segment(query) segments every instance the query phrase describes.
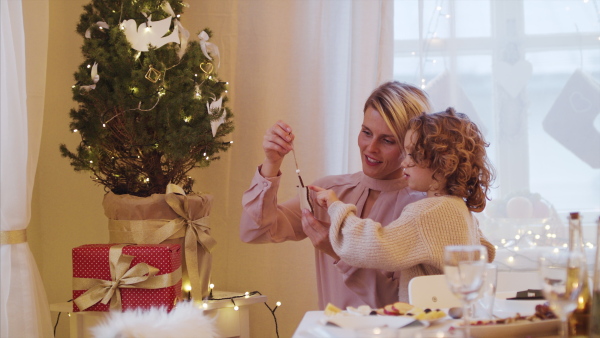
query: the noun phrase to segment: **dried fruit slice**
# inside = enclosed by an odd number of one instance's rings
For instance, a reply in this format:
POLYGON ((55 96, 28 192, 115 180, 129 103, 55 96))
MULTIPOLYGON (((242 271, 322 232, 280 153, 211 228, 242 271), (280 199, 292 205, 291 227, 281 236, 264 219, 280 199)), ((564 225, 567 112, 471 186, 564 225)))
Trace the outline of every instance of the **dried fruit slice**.
POLYGON ((341 309, 330 303, 328 303, 324 311, 324 314, 327 316, 332 316, 342 311, 341 309))

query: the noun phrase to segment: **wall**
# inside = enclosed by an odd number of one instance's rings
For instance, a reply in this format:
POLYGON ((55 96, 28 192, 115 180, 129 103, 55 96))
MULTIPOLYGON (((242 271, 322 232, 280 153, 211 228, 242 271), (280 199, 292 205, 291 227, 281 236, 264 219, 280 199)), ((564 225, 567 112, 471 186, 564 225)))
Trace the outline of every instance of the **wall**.
MULTIPOLYGON (((252 61, 243 58, 249 51, 238 51, 237 1, 207 0, 191 0, 182 22, 194 36, 207 26, 215 33, 212 41, 219 46, 222 56, 220 76, 231 83, 230 95, 236 130, 232 135, 233 147, 211 166, 191 173, 196 180, 195 190, 214 194, 214 203, 211 215, 212 232, 218 244, 214 252, 213 281, 217 289, 231 291, 259 291, 267 296, 272 308, 277 300, 284 304, 276 312, 280 337, 290 337, 306 311, 317 309, 317 300, 313 249, 308 241, 270 245, 251 245, 242 243, 239 239, 238 223, 241 211, 241 195, 248 185, 256 166, 264 156, 260 147, 264 130, 276 119, 260 120, 260 111, 253 111, 249 105, 236 100, 236 88, 253 84, 259 92, 262 86, 244 77, 244 67, 251 67, 252 61)), ((30 231, 35 239, 31 244, 42 275, 50 303, 63 302, 71 299, 71 248, 84 244, 108 242, 107 222, 102 209, 103 187, 94 184, 87 173, 74 172, 66 159, 60 157, 58 146, 64 142, 72 149, 79 143, 79 136, 69 131, 69 110, 76 106, 71 97, 72 75, 81 61, 80 48, 82 40, 74 31, 83 7, 89 1, 75 0, 51 0, 50 5, 50 17, 46 96, 41 149, 34 189, 32 219, 30 231)), ((275 337, 274 323, 271 314, 263 304, 255 304, 251 308, 252 337, 275 337)), ((62 315, 57 330, 57 337, 68 337, 68 317, 62 315)), ((281 190, 280 198, 290 197, 295 190, 281 190)), ((292 162, 288 161, 286 171, 293 172, 292 162)))

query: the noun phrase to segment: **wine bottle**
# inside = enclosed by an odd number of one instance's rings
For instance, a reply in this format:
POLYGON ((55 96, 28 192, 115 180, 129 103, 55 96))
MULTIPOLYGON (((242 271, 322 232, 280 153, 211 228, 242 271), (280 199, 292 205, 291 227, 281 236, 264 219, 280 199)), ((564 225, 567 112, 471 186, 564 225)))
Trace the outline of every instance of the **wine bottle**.
POLYGON ((580 252, 583 256, 583 262, 580 268, 583 269, 583 274, 582 289, 578 299, 577 308, 568 316, 568 337, 589 337, 591 304, 591 297, 589 285, 589 280, 585 255, 585 250, 583 244, 583 237, 579 212, 572 212, 569 216, 569 251, 580 252))
POLYGON ((592 338, 600 338, 600 250, 597 248, 600 244, 600 216, 597 221, 597 231, 596 252, 594 268, 594 273, 592 291, 593 289, 592 298, 592 304, 590 322, 590 332, 589 336, 592 338))

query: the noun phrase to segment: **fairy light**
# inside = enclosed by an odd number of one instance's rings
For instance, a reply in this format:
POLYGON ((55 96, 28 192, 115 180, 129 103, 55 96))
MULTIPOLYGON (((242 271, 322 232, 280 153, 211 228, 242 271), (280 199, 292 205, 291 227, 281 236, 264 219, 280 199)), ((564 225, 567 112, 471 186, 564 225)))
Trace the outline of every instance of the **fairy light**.
POLYGON ((437 11, 441 11, 442 9, 442 7, 441 6, 437 6, 436 9, 437 11))
POLYGON ((76 133, 78 132, 78 129, 72 129, 74 130, 71 132, 76 133))
MULTIPOLYGON (((229 300, 232 302, 234 311, 239 311, 239 306, 235 303, 234 299, 243 298, 248 298, 254 295, 263 295, 258 291, 246 292, 242 295, 238 295, 230 297, 218 298, 214 298, 213 295, 214 284, 209 284, 210 292, 208 298, 204 299, 202 305, 205 310, 208 306, 207 303, 208 301, 229 300)), ((283 304, 277 300, 276 305, 273 309, 265 302, 264 303, 271 313, 274 319, 275 325, 276 336, 279 338, 278 325, 276 316, 274 311, 283 304)))
POLYGON ((102 123, 102 127, 104 127, 105 129, 106 125, 105 123, 104 123, 102 123))
POLYGON ((513 263, 514 261, 514 256, 509 256, 508 259, 507 259, 509 263, 513 263))
POLYGON ((521 238, 520 235, 516 234, 518 235, 515 235, 515 239, 518 240, 521 238))
POLYGON ((89 163, 93 163, 92 159, 91 161, 90 159, 89 163))
POLYGON ((91 65, 89 64, 88 63, 87 68, 91 68, 91 65))

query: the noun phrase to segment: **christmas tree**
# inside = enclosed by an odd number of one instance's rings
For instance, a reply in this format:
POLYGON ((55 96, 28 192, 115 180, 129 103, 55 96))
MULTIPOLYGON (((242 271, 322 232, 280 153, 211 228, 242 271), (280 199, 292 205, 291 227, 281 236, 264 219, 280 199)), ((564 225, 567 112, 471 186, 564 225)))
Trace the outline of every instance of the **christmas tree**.
POLYGON ((205 167, 218 158, 216 154, 229 148, 231 144, 222 138, 233 131, 232 112, 225 105, 227 101, 227 83, 219 79, 217 73, 220 61, 218 47, 209 41, 212 33, 207 29, 192 37, 179 20, 186 5, 178 0, 94 0, 85 6, 76 30, 83 38, 82 52, 84 60, 74 75, 73 97, 79 108, 71 110, 71 131, 81 134, 81 142, 73 153, 64 144, 60 145, 61 155, 69 159, 75 171, 90 171, 94 180, 116 194, 129 194, 143 197, 165 192, 169 183, 179 184, 188 193, 192 192, 193 181, 187 172, 197 167, 205 167))

